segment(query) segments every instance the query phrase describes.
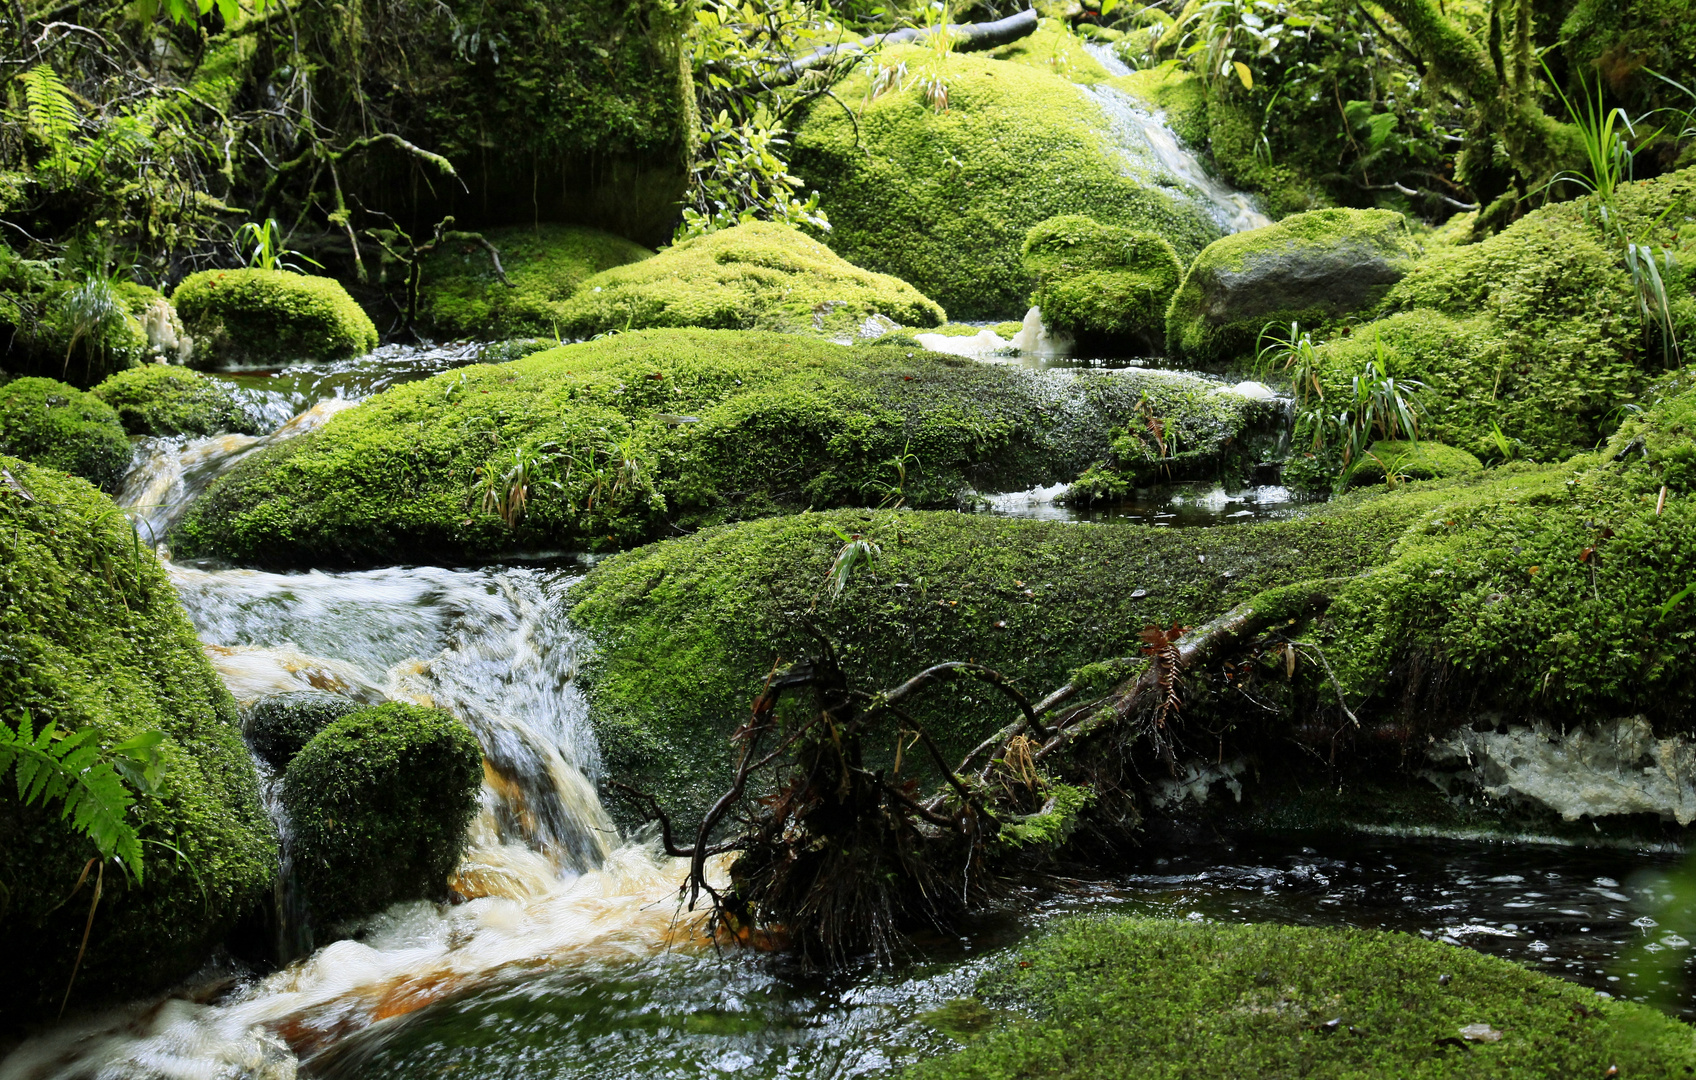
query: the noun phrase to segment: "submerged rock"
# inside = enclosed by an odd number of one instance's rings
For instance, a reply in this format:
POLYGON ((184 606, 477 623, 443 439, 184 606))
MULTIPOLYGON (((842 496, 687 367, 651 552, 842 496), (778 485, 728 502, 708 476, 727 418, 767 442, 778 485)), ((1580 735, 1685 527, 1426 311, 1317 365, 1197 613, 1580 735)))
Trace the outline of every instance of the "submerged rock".
POLYGON ((1031 283, 1020 261, 1027 230, 1057 215, 1084 214, 1101 222, 1161 235, 1187 260, 1220 233, 1208 213, 1178 190, 1146 144, 1113 138, 1109 118, 1085 90, 1049 70, 978 55, 952 55, 940 62, 920 47, 891 48, 838 87, 837 97, 861 105, 852 116, 836 102, 822 99, 809 110, 796 134, 792 166, 819 195, 833 225, 826 242, 854 264, 897 276, 940 303, 956 318, 1015 318, 1024 311, 1031 283), (921 73, 946 87, 946 110, 933 107, 918 84, 921 73))
POLYGON ((343 359, 372 351, 379 341, 373 322, 339 283, 332 279, 271 270, 203 270, 184 279, 172 294, 172 303, 197 343, 195 363, 206 366, 214 361, 256 363, 343 359))
POLYGON ((40 465, 80 476, 108 491, 116 491, 130 464, 131 448, 117 414, 100 397, 48 378, 32 377, 0 383, 0 453, 14 455, 40 465))
MULTIPOLYGON (((558 311, 559 331, 567 337, 587 337, 610 331, 687 327, 794 332, 834 338, 854 339, 868 319, 882 318, 907 327, 937 327, 946 320, 942 308, 897 278, 860 269, 794 228, 769 222, 752 222, 677 243, 652 259, 590 277, 558 311)), ((868 336, 877 336, 889 328, 880 326, 868 336)))
POLYGON ((1393 1076, 1440 1080, 1495 1076, 1674 1076, 1696 1070, 1696 1041, 1689 1027, 1645 1005, 1622 1001, 1508 961, 1410 935, 1363 930, 1111 917, 1062 921, 982 977, 977 992, 997 1004, 1018 1009, 1021 1019, 902 1072, 912 1080, 951 1080, 992 1076, 1102 1080, 1124 1076, 1126 1062, 1158 1062, 1164 1076, 1393 1076))
MULTIPOLYGON (((10 725, 26 710, 37 727, 51 720, 62 730, 91 730, 103 748, 152 730, 163 733, 156 790, 139 794, 134 820, 143 843, 144 883, 128 879, 115 864, 105 867, 103 894, 71 1001, 73 1009, 116 995, 132 997, 182 978, 200 966, 242 913, 259 901, 276 871, 276 839, 259 803, 257 775, 239 734, 235 704, 205 658, 167 576, 112 503, 83 481, 8 458, 0 462, 0 716, 10 725)), ((64 902, 96 848, 61 820, 57 801, 25 808, 11 783, 0 788, 0 933, 6 942, 7 978, 0 980, 0 1028, 51 1015, 60 1004, 88 917, 88 891, 64 902)))
POLYGON ((1215 384, 1199 377, 1160 371, 1039 371, 947 357, 904 346, 841 346, 797 335, 691 330, 634 332, 532 355, 509 364, 470 367, 388 390, 330 420, 322 430, 247 458, 197 499, 170 542, 178 555, 216 555, 248 562, 297 565, 476 559, 527 546, 614 548, 714 522, 824 506, 861 505, 955 506, 978 491, 1016 490, 1070 480, 1109 451, 1109 432, 1150 408, 1185 425, 1195 444, 1224 457, 1264 407, 1209 391, 1215 384))
POLYGON ((1036 283, 1031 302, 1041 311, 1043 321, 1051 329, 1146 354, 1162 352, 1165 311, 1183 273, 1172 245, 1159 235, 1099 223, 1081 215, 1055 217, 1036 226, 1027 234, 1023 249, 1024 268, 1036 283))
POLYGON ((229 432, 257 435, 261 426, 258 419, 243 408, 231 384, 207 377, 188 368, 159 364, 133 368, 110 376, 91 391, 94 395, 115 409, 126 433, 142 436, 205 436, 229 432))
POLYGON ((1328 209, 1293 215, 1273 225, 1235 234, 1214 242, 1192 262, 1165 316, 1168 347, 1172 353, 1204 364, 1250 357, 1265 326, 1286 334, 1291 321, 1310 327, 1350 313, 1375 308, 1389 290, 1409 272, 1419 252, 1400 214, 1385 210, 1328 209))
POLYGON ((487 248, 472 241, 448 242, 425 259, 420 288, 420 321, 439 336, 490 339, 541 335, 553 339, 566 331, 562 306, 585 280, 605 270, 653 257, 653 252, 639 244, 600 230, 552 224, 485 230, 482 235, 498 249, 507 283, 500 281, 487 248))
POLYGON ((447 897, 448 877, 458 863, 477 804, 483 773, 481 748, 476 738, 462 722, 441 711, 400 703, 390 703, 341 716, 319 731, 289 763, 283 779, 282 801, 290 816, 293 864, 301 890, 317 926, 326 928, 375 913, 396 902, 417 899, 440 900, 447 897))

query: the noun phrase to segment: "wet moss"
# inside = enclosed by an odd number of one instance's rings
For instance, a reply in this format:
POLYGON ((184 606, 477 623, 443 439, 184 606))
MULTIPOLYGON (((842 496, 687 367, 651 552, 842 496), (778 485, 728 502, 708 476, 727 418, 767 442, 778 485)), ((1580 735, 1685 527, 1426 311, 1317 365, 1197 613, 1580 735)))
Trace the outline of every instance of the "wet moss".
POLYGON ((81 387, 91 386, 109 374, 168 354, 178 359, 178 343, 174 331, 181 330, 170 307, 156 290, 130 281, 108 282, 101 291, 115 305, 109 317, 92 326, 80 321, 73 295, 84 283, 62 277, 52 264, 22 258, 0 243, 0 333, 7 342, 4 365, 12 374, 44 376, 67 381, 81 387), (150 338, 147 326, 150 319, 160 324, 160 346, 150 338))
POLYGON ((1214 242, 1192 262, 1166 313, 1167 346, 1173 353, 1204 364, 1217 364, 1252 357, 1262 330, 1270 325, 1284 332, 1292 321, 1311 328, 1354 312, 1372 310, 1413 265, 1418 252, 1400 215, 1392 211, 1332 209, 1294 215, 1268 227, 1235 234, 1214 242))
POLYGON ((1040 309, 1046 326, 1079 337, 1121 344, 1146 353, 1159 352, 1163 344, 1165 311, 1184 271, 1170 243, 1159 235, 1106 225, 1080 215, 1066 215, 1040 223, 1027 234, 1022 252, 1024 268, 1036 284, 1031 302, 1040 309))
MULTIPOLYGON (((115 994, 130 998, 195 971, 243 911, 258 900, 274 875, 277 844, 259 801, 255 769, 239 735, 235 704, 207 661, 167 576, 113 504, 86 482, 6 457, 0 464, 9 479, 0 483, 0 716, 10 723, 20 710, 69 730, 91 729, 103 747, 151 730, 164 733, 158 791, 140 798, 136 820, 144 845, 145 885, 136 885, 108 865, 105 888, 71 1006, 89 1005, 115 994)), ((0 933, 6 942, 8 978, 0 981, 0 1028, 48 1015, 57 1008, 87 919, 87 896, 62 904, 94 850, 50 809, 21 807, 14 785, 0 787, 0 933)))
MULTIPOLYGON (((1102 135, 1108 120, 1080 87, 1054 73, 977 54, 960 54, 947 58, 939 75, 948 86, 948 109, 938 113, 915 88, 892 90, 870 100, 870 74, 858 73, 837 91, 858 112, 851 116, 832 100, 812 106, 796 134, 793 169, 817 190, 834 226, 826 242, 854 264, 900 277, 945 306, 956 318, 1008 318, 1022 315, 1030 284, 1020 261, 1025 232, 1040 222, 1064 214, 1087 214, 1100 222, 1164 235, 1186 260, 1219 234, 1202 209, 1177 199, 1147 177, 1128 176, 1125 156, 1102 135)), ((921 48, 900 48, 886 51, 877 62, 890 69, 904 62, 912 73, 933 62, 921 48)))
POLYGON ((483 772, 480 745, 464 723, 437 710, 393 702, 344 715, 321 730, 293 757, 284 775, 282 798, 293 828, 292 849, 300 886, 318 926, 330 926, 372 914, 398 901, 446 898, 448 876, 457 865, 477 803, 483 772))
POLYGON ((1353 485, 1385 482, 1387 471, 1392 471, 1399 479, 1420 480, 1438 479, 1480 472, 1484 467, 1477 457, 1465 451, 1430 441, 1380 440, 1370 446, 1365 455, 1349 470, 1348 483, 1353 485))
POLYGON ((509 285, 501 284, 487 250, 477 243, 449 243, 429 256, 423 267, 420 301, 422 322, 439 336, 491 339, 539 335, 556 339, 562 331, 561 306, 584 280, 603 271, 651 257, 653 252, 624 238, 594 229, 547 224, 484 231, 483 235, 498 248, 509 285))
POLYGON ((587 337, 613 330, 693 327, 806 333, 835 338, 852 338, 870 315, 881 315, 903 326, 931 328, 945 322, 944 310, 901 280, 859 269, 796 229, 769 222, 751 222, 678 243, 650 260, 594 275, 559 309, 560 329, 568 337, 587 337))
POLYGON ((249 269, 201 271, 183 280, 172 294, 172 302, 196 344, 196 364, 224 361, 263 363, 285 361, 343 359, 371 351, 378 343, 378 334, 369 317, 335 280, 285 272, 249 269))
POLYGON ((634 332, 536 354, 509 364, 469 367, 389 390, 333 418, 323 429, 250 457, 216 482, 190 510, 172 540, 173 551, 269 564, 318 565, 478 559, 528 546, 618 548, 684 528, 811 507, 889 503, 953 507, 976 491, 1006 491, 1068 480, 1107 453, 1109 431, 1128 422, 1146 397, 1170 417, 1183 414, 1192 395, 1207 403, 1205 429, 1216 446, 1228 443, 1255 415, 1247 402, 1213 402, 1200 378, 1156 371, 1041 372, 948 357, 899 346, 844 347, 799 335, 690 330, 634 332), (511 496, 515 484, 528 489, 519 513, 511 496))
POLYGON ((321 731, 335 721, 362 708, 360 704, 343 695, 321 692, 304 691, 266 696, 248 708, 243 728, 247 743, 257 755, 275 768, 282 769, 321 731))
POLYGON ((203 436, 226 432, 258 434, 257 420, 242 407, 232 386, 184 367, 156 364, 137 367, 112 375, 93 389, 92 394, 113 408, 125 431, 132 435, 147 436, 191 435, 203 436))
POLYGON ((83 477, 109 492, 116 490, 129 466, 132 451, 115 411, 97 396, 48 378, 31 377, 0 383, 0 452, 83 477))
MULTIPOLYGON (((817 646, 802 624, 811 621, 840 646, 850 679, 868 689, 890 686, 934 662, 971 659, 1011 674, 1034 700, 1063 683, 1074 669, 1139 650, 1138 632, 1148 625, 1196 625, 1267 589, 1297 581, 1354 574, 1384 562, 1400 533, 1441 501, 1440 495, 1407 490, 1390 499, 1378 494, 1347 496, 1311 519, 1188 530, 1027 520, 949 513, 843 511, 778 518, 709 530, 638 549, 599 564, 577 588, 572 618, 598 645, 583 675, 593 721, 611 776, 655 792, 678 820, 689 820, 727 785, 731 763, 728 738, 776 660, 804 655, 817 646), (869 569, 860 569, 835 604, 821 593, 841 539, 839 534, 866 536, 882 550, 869 569)), ((1010 719, 993 691, 950 690, 928 696, 913 712, 955 755, 1010 719)))
POLYGON ((903 1074, 917 1080, 973 1077, 1073 1078, 1120 1077, 1133 1061, 1136 1075, 1152 1078, 1210 1076, 1281 1076, 1448 1078, 1582 1076, 1676 1076, 1696 1071, 1696 1039, 1689 1028, 1642 1005, 1622 1002, 1500 959, 1407 935, 1351 929, 1202 923, 1134 918, 1095 918, 1064 921, 982 979, 979 993, 1034 1013, 949 1055, 919 1064, 903 1074))

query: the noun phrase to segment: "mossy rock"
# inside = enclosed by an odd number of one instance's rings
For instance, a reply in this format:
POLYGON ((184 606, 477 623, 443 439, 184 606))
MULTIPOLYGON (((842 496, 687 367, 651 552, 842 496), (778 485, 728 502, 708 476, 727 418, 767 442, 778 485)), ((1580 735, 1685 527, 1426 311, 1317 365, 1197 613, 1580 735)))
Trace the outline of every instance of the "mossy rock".
MULTIPOLYGON (((1347 394, 1351 379, 1371 360, 1425 384, 1420 436, 1465 450, 1489 461, 1510 457, 1552 462, 1591 448, 1611 433, 1625 406, 1637 404, 1669 363, 1659 335, 1642 327, 1635 285, 1587 199, 1541 207, 1483 243, 1435 247, 1387 294, 1384 318, 1351 328, 1319 346, 1320 376, 1326 395, 1347 394)), ((1696 295, 1691 291, 1696 230, 1686 219, 1696 212, 1696 170, 1687 170, 1623 187, 1615 194, 1617 221, 1643 242, 1676 254, 1664 277, 1678 343, 1685 356, 1696 346, 1696 295)))
POLYGON ((378 343, 377 329, 366 314, 339 283, 331 279, 277 271, 246 269, 200 271, 182 280, 171 299, 187 330, 197 340, 195 362, 269 363, 342 359, 369 353, 378 343))
MULTIPOLYGON (((1113 141, 1107 116, 1086 91, 1058 74, 977 54, 956 54, 946 60, 941 75, 948 88, 948 108, 940 113, 927 104, 916 86, 884 93, 869 102, 870 76, 857 72, 836 91, 844 101, 866 103, 854 116, 823 100, 811 107, 796 133, 792 166, 817 191, 833 225, 826 243, 858 266, 898 276, 943 305, 956 319, 1009 318, 1022 316, 1031 285, 1020 258, 1026 232, 1040 222, 1065 214, 1085 214, 1099 221, 1164 236, 1185 261, 1220 234, 1207 211, 1160 184, 1169 181, 1147 147, 1113 141)), ((878 62, 889 69, 904 62, 912 73, 934 62, 922 48, 887 49, 878 62)))
POLYGON ((321 430, 257 453, 217 480, 190 509, 171 539, 173 552, 271 565, 308 566, 477 561, 525 547, 616 548, 701 525, 814 507, 890 503, 953 507, 978 491, 1008 491, 1069 480, 1110 451, 1110 433, 1146 408, 1184 423, 1223 468, 1236 461, 1247 436, 1269 420, 1263 405, 1211 393, 1216 384, 1196 376, 1152 370, 1034 371, 885 345, 841 346, 800 335, 726 331, 638 331, 535 354, 509 364, 472 366, 387 390, 331 419, 321 430), (519 514, 509 492, 521 474, 531 492, 519 514))
POLYGON ((117 413, 97 396, 49 378, 31 377, 0 383, 0 452, 83 477, 105 490, 116 491, 130 465, 131 449, 117 413))
POLYGON ((1405 934, 1346 928, 1240 925, 1124 917, 1066 919, 980 980, 979 994, 1025 1013, 952 1054, 924 1061, 901 1074, 913 1080, 992 1077, 1085 1080, 1122 1077, 1131 1061, 1137 1076, 1156 1080, 1201 1077, 1297 1076, 1360 1080, 1394 1077, 1417 1080, 1605 1076, 1672 1077, 1696 1072, 1696 1031, 1643 1005, 1621 1001, 1508 961, 1405 934))
POLYGON ((287 765, 281 798, 291 820, 293 865, 316 927, 328 928, 375 913, 398 901, 446 899, 449 875, 457 865, 478 800, 483 772, 480 743, 460 720, 437 710, 393 702, 344 715, 319 731, 287 765))
MULTIPOLYGON (((276 838, 260 804, 256 772, 238 731, 236 705, 207 660, 166 573, 110 500, 80 478, 0 457, 0 716, 9 724, 26 709, 37 725, 52 720, 61 730, 90 730, 102 748, 150 731, 163 732, 158 789, 140 796, 134 819, 143 842, 145 883, 130 881, 114 866, 106 866, 104 892, 71 1000, 72 1008, 143 994, 182 978, 199 968, 241 915, 262 899, 276 870, 276 838)), ((8 978, 0 981, 0 1029, 54 1016, 82 938, 88 899, 64 901, 96 848, 60 820, 57 806, 24 808, 10 782, 0 789, 0 931, 6 941, 8 978)))
POLYGON ((1689 0, 1578 0, 1568 11, 1560 28, 1559 40, 1569 62, 1568 95, 1576 102, 1601 79, 1626 105, 1631 116, 1642 115, 1659 108, 1673 106, 1680 115, 1693 104, 1685 94, 1650 74, 1657 71, 1689 86, 1689 75, 1696 70, 1696 9, 1689 0))
POLYGON ((136 436, 205 436, 226 432, 257 434, 260 429, 257 419, 242 406, 232 385, 184 367, 152 363, 114 374, 95 387, 91 394, 113 407, 125 431, 136 436))
POLYGON ((1294 215, 1271 226, 1235 234, 1214 242, 1192 262, 1166 313, 1167 344, 1172 353, 1203 364, 1219 364, 1252 356, 1262 330, 1270 324, 1285 334, 1293 321, 1309 328, 1355 312, 1374 309, 1413 266, 1418 251, 1400 214, 1385 210, 1329 209, 1294 215))
POLYGON ((1384 483, 1388 470, 1393 470, 1399 479, 1426 480, 1458 476, 1481 471, 1484 466, 1476 456, 1466 451, 1429 441, 1379 440, 1373 444, 1349 470, 1348 483, 1352 485, 1384 483))
POLYGON ((260 699, 248 709, 244 725, 244 736, 255 754, 275 768, 282 769, 322 730, 340 718, 363 708, 360 703, 341 695, 323 692, 301 691, 268 696, 260 699))
POLYGON ((1066 215, 1040 223, 1027 234, 1023 249, 1023 266, 1036 284, 1031 302, 1041 310, 1045 326, 1083 339, 1119 343, 1148 354, 1163 351, 1165 312, 1184 272, 1170 243, 1159 235, 1101 223, 1080 215, 1066 215))
MULTIPOLYGON (((655 793, 676 822, 694 820, 728 786, 734 762, 728 738, 776 660, 817 648, 802 619, 839 644, 852 685, 871 691, 895 685, 932 663, 966 658, 1010 674, 1034 701, 1066 681, 1073 670, 1141 649, 1138 633, 1149 624, 1196 626, 1268 588, 1313 578, 1351 575, 1385 562, 1397 537, 1441 500, 1411 491, 1391 499, 1375 493, 1347 496, 1311 519, 1181 530, 1128 525, 1094 525, 952 513, 839 511, 761 520, 671 539, 603 561, 576 588, 571 620, 598 644, 581 677, 610 777, 655 793), (869 567, 859 569, 835 603, 822 593, 843 540, 839 534, 864 536, 882 550, 869 567)), ((969 692, 928 694, 910 710, 954 759, 1007 721, 1002 698, 969 692)))
POLYGON ((793 332, 852 339, 870 316, 880 315, 906 327, 934 327, 946 321, 943 309, 902 280, 858 268, 794 228, 769 222, 751 222, 678 243, 652 259, 611 270, 587 279, 571 299, 560 306, 560 331, 568 337, 589 337, 603 332, 635 329, 692 327, 793 332))
POLYGON ((170 304, 154 289, 129 280, 80 282, 60 277, 51 264, 24 259, 0 243, 0 335, 8 344, 4 362, 11 374, 50 377, 88 388, 109 374, 157 359, 180 361, 188 355, 190 345, 170 304), (91 310, 104 310, 106 316, 89 326, 86 317, 91 310))
POLYGON ((475 242, 446 243, 425 259, 420 292, 421 319, 436 335, 488 339, 541 335, 552 339, 561 332, 561 306, 584 280, 603 271, 652 257, 649 248, 600 230, 544 223, 536 226, 486 230, 483 235, 497 247, 509 286, 497 278, 489 251, 475 242))

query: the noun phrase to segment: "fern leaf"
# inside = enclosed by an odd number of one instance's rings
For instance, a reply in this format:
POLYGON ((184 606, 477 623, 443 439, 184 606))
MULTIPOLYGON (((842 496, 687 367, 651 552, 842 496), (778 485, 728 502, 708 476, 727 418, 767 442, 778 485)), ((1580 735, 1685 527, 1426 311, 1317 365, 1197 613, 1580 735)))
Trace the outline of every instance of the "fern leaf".
MULTIPOLYGON (((51 719, 37 731, 28 712, 19 713, 16 728, 0 721, 0 781, 9 767, 15 769, 19 798, 25 804, 59 802, 61 820, 69 819, 73 829, 89 838, 104 859, 116 855, 140 884, 144 879, 140 839, 125 815, 136 800, 111 762, 103 759, 91 729, 61 733, 51 719)), ((150 732, 121 743, 113 752, 139 773, 150 789, 162 734, 150 732)))
POLYGON ((59 75, 49 64, 39 63, 20 76, 25 88, 26 110, 29 121, 47 141, 56 154, 69 154, 78 122, 77 112, 66 87, 59 75))

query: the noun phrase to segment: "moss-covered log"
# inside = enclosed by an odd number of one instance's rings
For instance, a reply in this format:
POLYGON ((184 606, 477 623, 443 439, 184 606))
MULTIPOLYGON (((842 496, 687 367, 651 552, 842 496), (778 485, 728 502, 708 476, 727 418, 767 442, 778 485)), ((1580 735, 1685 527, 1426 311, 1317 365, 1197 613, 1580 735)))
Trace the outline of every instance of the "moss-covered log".
MULTIPOLYGON (((275 872, 276 840, 259 802, 254 765, 241 741, 234 702, 207 661, 165 573, 112 502, 81 481, 7 457, 0 462, 0 722, 13 723, 20 710, 69 730, 92 730, 103 748, 149 731, 163 732, 158 790, 139 799, 135 824, 144 845, 145 886, 110 868, 72 1000, 74 1006, 163 986, 196 970, 243 912, 260 901, 275 872)), ((0 1028, 51 1015, 66 987, 88 912, 87 889, 64 904, 95 847, 59 819, 58 806, 24 808, 9 777, 0 794, 0 935, 5 939, 8 977, 0 982, 0 1028)))
POLYGON ((173 537, 173 550, 268 564, 333 564, 474 559, 533 545, 614 548, 692 526, 811 507, 892 504, 953 507, 977 491, 1006 491, 1069 480, 1108 452, 1109 433, 1146 409, 1191 422, 1196 442, 1225 457, 1266 410, 1197 377, 1157 371, 1036 372, 890 346, 845 347, 796 335, 712 331, 632 332, 529 356, 509 364, 470 367, 387 391, 333 418, 323 429, 246 460, 200 498, 173 537))

